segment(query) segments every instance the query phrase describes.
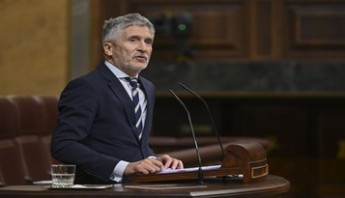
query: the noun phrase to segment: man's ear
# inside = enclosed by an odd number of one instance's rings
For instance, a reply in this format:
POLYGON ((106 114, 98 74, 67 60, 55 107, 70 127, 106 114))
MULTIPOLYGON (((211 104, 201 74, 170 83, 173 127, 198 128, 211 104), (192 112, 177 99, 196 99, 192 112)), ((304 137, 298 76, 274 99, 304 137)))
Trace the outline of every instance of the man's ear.
POLYGON ((103 45, 103 48, 105 55, 110 56, 114 55, 113 54, 112 52, 113 44, 109 42, 105 42, 103 45))

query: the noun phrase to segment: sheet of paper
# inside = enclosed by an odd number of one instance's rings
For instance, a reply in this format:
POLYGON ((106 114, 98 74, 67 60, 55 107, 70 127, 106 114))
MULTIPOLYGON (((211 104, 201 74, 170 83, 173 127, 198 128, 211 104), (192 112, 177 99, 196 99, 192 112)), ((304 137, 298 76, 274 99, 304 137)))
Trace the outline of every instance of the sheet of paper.
MULTIPOLYGON (((168 168, 163 170, 157 173, 158 174, 167 174, 171 173, 188 172, 193 172, 198 171, 199 167, 193 167, 191 168, 178 169, 174 169, 168 168)), ((202 166, 202 170, 204 171, 211 170, 216 170, 220 168, 222 166, 220 165, 213 165, 211 166, 202 166)))

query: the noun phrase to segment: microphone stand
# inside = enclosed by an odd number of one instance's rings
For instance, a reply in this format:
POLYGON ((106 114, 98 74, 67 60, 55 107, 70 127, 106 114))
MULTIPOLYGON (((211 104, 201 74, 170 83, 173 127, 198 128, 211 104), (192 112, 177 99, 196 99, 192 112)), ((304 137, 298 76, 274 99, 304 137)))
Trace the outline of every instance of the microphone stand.
POLYGON ((203 175, 202 164, 199 150, 195 135, 194 129, 193 126, 192 121, 189 110, 188 109, 181 99, 170 89, 171 90, 169 90, 178 102, 179 102, 186 112, 188 117, 188 119, 190 126, 191 132, 192 134, 195 147, 198 160, 199 164, 198 175, 198 182, 199 184, 203 184, 203 175))
MULTIPOLYGON (((216 128, 214 120, 212 114, 208 105, 206 101, 198 94, 194 91, 189 88, 185 85, 180 82, 179 81, 179 85, 192 94, 202 102, 206 108, 209 116, 210 121, 211 119, 211 123, 213 130, 213 131, 215 134, 219 145, 221 150, 222 155, 221 157, 221 161, 222 163, 225 157, 225 154, 223 145, 220 138, 217 128, 216 128)), ((223 183, 225 183, 227 177, 225 176, 222 177, 223 183)))
POLYGON ((209 107, 206 101, 198 94, 194 91, 189 88, 185 85, 180 82, 179 81, 179 85, 183 87, 185 89, 191 93, 196 97, 203 103, 207 110, 209 117, 210 118, 212 127, 215 134, 222 153, 221 161, 223 161, 225 156, 223 145, 220 138, 217 128, 216 128, 214 120, 209 107))

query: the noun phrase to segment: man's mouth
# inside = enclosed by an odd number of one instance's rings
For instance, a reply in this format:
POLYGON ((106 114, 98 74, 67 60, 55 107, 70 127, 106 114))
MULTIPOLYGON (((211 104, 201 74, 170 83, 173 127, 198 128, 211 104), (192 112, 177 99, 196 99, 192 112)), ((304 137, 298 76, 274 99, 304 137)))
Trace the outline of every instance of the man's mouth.
POLYGON ((136 61, 137 60, 139 62, 147 62, 148 58, 147 56, 143 55, 139 55, 134 57, 136 61))

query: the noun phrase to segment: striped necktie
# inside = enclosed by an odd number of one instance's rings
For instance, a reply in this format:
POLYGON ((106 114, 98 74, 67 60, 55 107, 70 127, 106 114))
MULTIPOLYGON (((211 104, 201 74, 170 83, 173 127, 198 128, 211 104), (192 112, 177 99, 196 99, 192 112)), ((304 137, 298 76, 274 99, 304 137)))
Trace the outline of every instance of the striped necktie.
POLYGON ((132 101, 135 107, 134 112, 135 112, 136 122, 136 127, 138 131, 139 138, 141 137, 142 127, 143 129, 142 118, 142 112, 141 107, 139 101, 139 93, 138 88, 139 90, 138 82, 137 78, 126 78, 126 79, 130 84, 131 89, 132 93, 132 101))

